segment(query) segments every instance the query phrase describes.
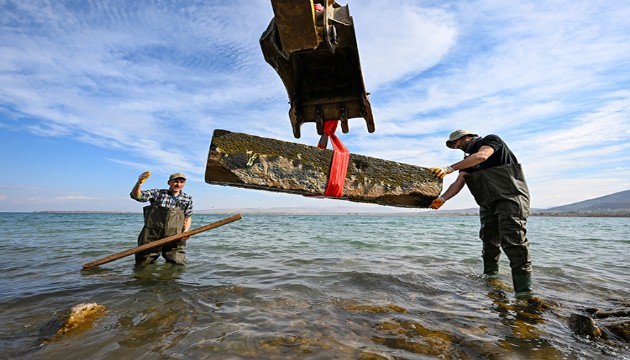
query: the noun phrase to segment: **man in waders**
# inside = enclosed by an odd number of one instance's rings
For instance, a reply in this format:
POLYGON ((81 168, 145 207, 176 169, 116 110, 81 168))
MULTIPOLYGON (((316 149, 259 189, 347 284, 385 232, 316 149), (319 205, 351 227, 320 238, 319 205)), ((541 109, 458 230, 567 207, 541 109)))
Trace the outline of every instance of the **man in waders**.
MULTIPOLYGON (((143 172, 130 193, 130 197, 140 202, 150 202, 150 205, 143 207, 144 219, 144 226, 138 238, 138 246, 189 230, 192 223, 193 202, 191 196, 182 192, 186 181, 186 176, 181 173, 175 173, 170 176, 168 181, 169 189, 154 189, 142 191, 141 184, 150 176, 150 172, 143 172)), ((170 243, 135 254, 136 265, 142 265, 154 263, 161 254, 168 263, 177 264, 185 264, 185 243, 184 239, 170 243)))
POLYGON ((481 227, 479 235, 483 243, 483 254, 484 276, 491 278, 498 276, 500 251, 501 247, 510 261, 514 290, 517 297, 529 297, 532 291, 531 280, 532 267, 528 241, 526 235, 526 222, 529 214, 530 196, 521 166, 508 146, 496 135, 479 136, 465 130, 457 130, 450 134, 446 147, 462 150, 466 155, 463 160, 444 168, 434 168, 436 175, 441 178, 459 169, 459 175, 453 184, 439 197, 432 202, 431 208, 438 209, 447 201, 459 193, 466 184, 480 208, 481 227))

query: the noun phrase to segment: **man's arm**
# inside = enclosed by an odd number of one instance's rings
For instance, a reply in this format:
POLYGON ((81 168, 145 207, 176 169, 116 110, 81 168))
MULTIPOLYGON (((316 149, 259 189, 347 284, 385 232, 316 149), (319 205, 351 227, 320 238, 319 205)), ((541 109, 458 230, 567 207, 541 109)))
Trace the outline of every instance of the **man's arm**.
POLYGON ((485 161, 493 154, 495 150, 491 146, 483 145, 477 153, 472 154, 464 159, 450 166, 454 170, 461 170, 469 168, 479 164, 485 161))
POLYGON ((131 198, 136 199, 140 199, 141 197, 141 183, 139 182, 137 182, 132 189, 130 194, 131 198))
POLYGON ((141 184, 146 181, 149 177, 150 176, 150 172, 148 171, 143 173, 139 176, 138 180, 132 189, 130 194, 131 198, 136 199, 136 200, 141 199, 141 184))
POLYGON ((467 172, 460 171, 457 178, 456 179, 449 187, 444 193, 441 197, 446 201, 452 198, 458 194, 463 188, 465 185, 465 181, 464 176, 468 174, 467 172))
POLYGON ((454 183, 452 183, 449 187, 444 193, 444 194, 433 200, 429 207, 433 209, 438 209, 448 200, 455 196, 461 191, 465 184, 464 176, 468 174, 467 172, 461 171, 460 172, 454 183))
POLYGON ((184 220, 184 224, 183 229, 184 232, 189 230, 192 224, 192 216, 188 217, 187 216, 184 220))
POLYGON ((192 223, 193 207, 193 201, 191 196, 185 195, 188 196, 189 201, 186 206, 184 210, 184 217, 183 232, 188 231, 191 227, 192 223))
POLYGON ((464 159, 450 166, 447 166, 443 168, 432 168, 438 178, 443 179, 447 175, 454 172, 456 170, 461 170, 469 168, 479 164, 485 161, 493 154, 495 150, 491 146, 483 145, 477 153, 472 154, 464 159))

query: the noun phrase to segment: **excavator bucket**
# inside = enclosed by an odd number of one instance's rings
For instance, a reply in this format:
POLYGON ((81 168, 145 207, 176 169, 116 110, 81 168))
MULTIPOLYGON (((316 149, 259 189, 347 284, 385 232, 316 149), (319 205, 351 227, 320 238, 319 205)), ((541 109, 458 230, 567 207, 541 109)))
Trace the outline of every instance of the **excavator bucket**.
POLYGON ((347 6, 342 6, 331 0, 316 1, 308 0, 271 0, 274 13, 274 17, 260 39, 261 48, 265 59, 279 75, 288 93, 290 104, 289 116, 295 138, 301 138, 300 127, 305 122, 315 122, 318 134, 323 135, 324 120, 340 120, 343 133, 349 132, 348 119, 360 117, 365 119, 368 131, 372 133, 375 129, 371 106, 364 86, 353 22, 347 6))

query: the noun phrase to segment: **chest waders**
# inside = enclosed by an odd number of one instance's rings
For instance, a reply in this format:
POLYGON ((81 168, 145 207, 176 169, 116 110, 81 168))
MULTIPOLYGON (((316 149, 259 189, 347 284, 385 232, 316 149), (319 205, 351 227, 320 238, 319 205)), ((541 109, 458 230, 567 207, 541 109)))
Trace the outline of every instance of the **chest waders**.
MULTIPOLYGON (((144 218, 144 226, 138 237, 138 245, 143 245, 173 235, 183 232, 184 214, 181 208, 168 208, 156 205, 150 205, 143 208, 144 218)), ((168 263, 183 264, 185 260, 185 242, 180 240, 154 248, 135 254, 136 263, 137 265, 154 263, 161 254, 168 263)))
POLYGON ((471 173, 465 176, 466 183, 475 200, 480 207, 480 218, 481 226, 479 235, 483 243, 483 249, 482 254, 484 266, 484 275, 491 277, 498 275, 500 251, 502 248, 510 262, 514 290, 517 296, 530 294, 532 289, 531 284, 531 277, 532 267, 528 241, 526 235, 526 224, 529 213, 530 198, 527 184, 520 164, 508 164, 494 167, 471 173))

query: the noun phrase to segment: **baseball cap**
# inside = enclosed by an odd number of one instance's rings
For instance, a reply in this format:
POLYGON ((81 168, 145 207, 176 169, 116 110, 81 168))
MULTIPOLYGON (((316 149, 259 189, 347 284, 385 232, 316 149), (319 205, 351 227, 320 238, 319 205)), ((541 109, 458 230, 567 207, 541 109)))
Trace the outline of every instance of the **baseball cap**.
POLYGON ((172 180, 176 179, 181 178, 185 180, 186 180, 186 178, 185 174, 181 173, 178 172, 178 173, 171 174, 169 177, 169 181, 172 180))

